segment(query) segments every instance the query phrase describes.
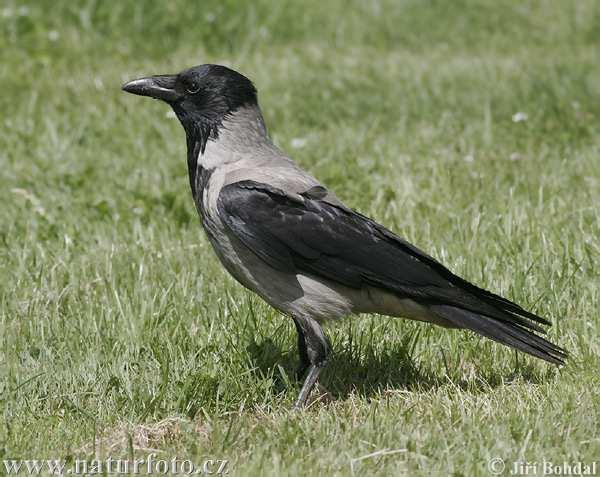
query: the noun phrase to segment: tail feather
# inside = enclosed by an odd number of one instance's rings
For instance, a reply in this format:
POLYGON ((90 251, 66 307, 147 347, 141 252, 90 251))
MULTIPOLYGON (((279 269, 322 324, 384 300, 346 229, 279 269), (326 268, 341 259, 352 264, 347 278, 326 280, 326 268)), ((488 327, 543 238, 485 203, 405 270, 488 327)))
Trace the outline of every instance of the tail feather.
POLYGON ((481 288, 463 279, 459 279, 465 284, 468 291, 494 306, 498 307, 504 310, 527 318, 541 324, 548 326, 552 324, 546 319, 524 309, 517 304, 505 298, 487 290, 481 288))
POLYGON ((454 306, 441 304, 431 304, 430 309, 436 314, 459 327, 469 329, 493 340, 557 365, 564 364, 567 354, 565 350, 530 331, 520 324, 503 321, 454 306))
POLYGON ((451 289, 435 290, 436 298, 442 303, 460 308, 474 313, 478 315, 484 315, 492 319, 511 324, 517 324, 522 327, 541 333, 545 333, 545 331, 539 323, 550 325, 545 319, 538 317, 536 321, 531 316, 535 317, 537 316, 523 309, 516 304, 499 296, 497 300, 491 300, 488 296, 495 296, 490 292, 477 288, 478 294, 458 288, 449 288, 451 289))

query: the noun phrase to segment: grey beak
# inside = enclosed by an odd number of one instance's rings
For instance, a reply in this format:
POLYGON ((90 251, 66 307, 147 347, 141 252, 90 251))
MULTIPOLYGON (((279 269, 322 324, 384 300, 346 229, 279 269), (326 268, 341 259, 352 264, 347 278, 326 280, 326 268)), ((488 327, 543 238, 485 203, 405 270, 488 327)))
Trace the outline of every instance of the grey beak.
POLYGON ((155 98, 170 103, 177 101, 182 95, 176 91, 175 87, 177 76, 175 75, 157 75, 154 76, 133 80, 123 85, 122 90, 133 94, 155 98))

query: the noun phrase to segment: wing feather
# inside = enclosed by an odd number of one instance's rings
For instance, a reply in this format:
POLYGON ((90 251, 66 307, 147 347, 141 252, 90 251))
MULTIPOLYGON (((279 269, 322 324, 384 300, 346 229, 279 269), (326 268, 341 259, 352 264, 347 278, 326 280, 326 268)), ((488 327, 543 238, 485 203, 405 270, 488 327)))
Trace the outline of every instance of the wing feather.
POLYGON ((229 184, 220 191, 217 205, 220 217, 229 229, 250 250, 275 269, 291 273, 310 273, 353 288, 374 286, 417 301, 450 321, 549 361, 556 362, 565 356, 565 351, 529 331, 544 332, 538 324, 550 324, 547 320, 525 310, 511 301, 480 288, 455 275, 436 260, 374 221, 339 204, 327 202, 327 190, 319 185, 301 194, 289 193, 268 184, 247 180, 229 184))

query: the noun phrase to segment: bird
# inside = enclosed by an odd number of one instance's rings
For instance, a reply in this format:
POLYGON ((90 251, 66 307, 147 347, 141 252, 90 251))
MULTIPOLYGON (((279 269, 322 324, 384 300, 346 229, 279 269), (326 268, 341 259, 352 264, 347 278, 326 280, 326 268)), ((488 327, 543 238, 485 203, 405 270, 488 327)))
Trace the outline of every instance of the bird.
POLYGON ((222 265, 239 283, 259 296, 277 310, 293 320, 297 334, 300 364, 297 376, 304 379, 293 408, 304 408, 313 389, 332 354, 331 344, 323 330, 323 323, 350 315, 367 313, 418 320, 449 328, 465 329, 556 365, 564 365, 567 351, 541 336, 550 322, 506 298, 478 286, 456 275, 434 258, 372 219, 348 207, 337 196, 275 145, 268 135, 254 84, 243 74, 222 65, 204 64, 186 69, 177 74, 148 76, 125 83, 121 88, 126 92, 163 101, 170 106, 184 129, 187 145, 187 166, 192 196, 208 240, 222 265))

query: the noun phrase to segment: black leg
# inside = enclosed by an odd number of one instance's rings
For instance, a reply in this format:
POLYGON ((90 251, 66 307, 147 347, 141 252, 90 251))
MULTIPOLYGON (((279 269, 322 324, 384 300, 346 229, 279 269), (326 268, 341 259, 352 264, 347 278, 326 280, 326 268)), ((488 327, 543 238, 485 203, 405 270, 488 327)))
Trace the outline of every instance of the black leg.
POLYGON ((301 379, 303 377, 310 365, 310 360, 309 362, 307 347, 305 338, 299 323, 297 319, 293 317, 294 322, 298 335, 298 348, 300 360, 299 366, 297 370, 297 379, 301 379))
POLYGON ((297 409, 304 407, 308 397, 326 363, 330 350, 330 345, 319 324, 315 319, 300 317, 293 317, 298 334, 298 341, 301 364, 301 368, 308 369, 308 373, 302 387, 294 407, 297 409))

